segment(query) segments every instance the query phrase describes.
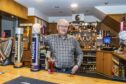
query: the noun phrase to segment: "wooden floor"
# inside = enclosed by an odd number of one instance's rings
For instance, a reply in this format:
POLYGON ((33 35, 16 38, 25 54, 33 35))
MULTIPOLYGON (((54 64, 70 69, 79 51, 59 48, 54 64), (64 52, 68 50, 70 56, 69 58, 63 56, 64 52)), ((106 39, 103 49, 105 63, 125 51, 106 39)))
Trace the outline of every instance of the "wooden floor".
POLYGON ((59 73, 50 74, 46 71, 42 71, 42 70, 38 72, 31 72, 29 68, 23 67, 25 68, 16 69, 12 67, 14 66, 0 66, 0 71, 5 72, 5 73, 0 75, 0 84, 4 84, 3 83, 13 79, 17 77, 22 76, 33 78, 41 80, 46 80, 44 81, 52 82, 60 84, 126 84, 126 83, 122 82, 113 81, 109 80, 101 79, 94 78, 81 76, 76 76, 78 75, 71 76, 67 74, 63 74, 59 73))

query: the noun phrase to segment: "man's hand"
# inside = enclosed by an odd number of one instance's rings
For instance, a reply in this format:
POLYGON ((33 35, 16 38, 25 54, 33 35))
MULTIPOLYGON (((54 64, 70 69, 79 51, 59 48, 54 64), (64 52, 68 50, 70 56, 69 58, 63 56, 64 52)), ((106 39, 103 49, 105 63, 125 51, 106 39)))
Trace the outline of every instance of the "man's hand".
POLYGON ((75 74, 79 67, 80 66, 76 65, 72 68, 72 72, 70 73, 75 74))

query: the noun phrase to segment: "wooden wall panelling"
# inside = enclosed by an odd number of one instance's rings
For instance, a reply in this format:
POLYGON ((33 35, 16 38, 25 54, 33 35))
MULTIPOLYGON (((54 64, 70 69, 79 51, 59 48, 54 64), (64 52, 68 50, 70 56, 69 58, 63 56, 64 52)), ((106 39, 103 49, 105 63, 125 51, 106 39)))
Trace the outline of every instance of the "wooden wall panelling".
POLYGON ((113 66, 112 57, 112 52, 107 51, 109 52, 105 51, 97 51, 96 56, 96 71, 99 73, 101 73, 109 77, 112 77, 112 64, 113 66))
POLYGON ((26 66, 30 67, 31 66, 31 62, 32 58, 31 60, 32 56, 30 55, 32 55, 30 50, 24 50, 23 57, 22 56, 23 65, 26 66))
POLYGON ((2 11, 13 15, 24 19, 27 19, 28 11, 29 10, 25 7, 21 5, 13 0, 0 0, 0 11, 2 11))
POLYGON ((120 22, 121 21, 123 16, 126 16, 126 14, 110 14, 109 16, 118 22, 120 22))
POLYGON ((110 35, 113 36, 117 36, 118 32, 117 32, 110 27, 106 25, 103 23, 100 24, 101 30, 108 31, 110 31, 110 35))
POLYGON ((47 30, 49 34, 56 34, 57 32, 57 24, 55 23, 49 23, 48 28, 47 30))
POLYGON ((26 22, 24 23, 35 23, 35 16, 28 16, 28 18, 26 22))
POLYGON ((100 73, 103 73, 103 67, 104 69, 103 64, 103 52, 97 52, 96 55, 96 71, 100 73))
POLYGON ((110 53, 106 53, 106 52, 102 55, 104 55, 104 61, 103 65, 104 69, 103 67, 104 71, 104 74, 110 77, 112 76, 112 54, 110 53))
POLYGON ((104 20, 102 21, 103 23, 111 28, 117 32, 121 31, 120 30, 120 23, 109 16, 106 16, 104 20))
POLYGON ((28 23, 35 23, 34 16, 28 16, 27 19, 23 19, 19 18, 19 24, 23 23, 27 24, 28 23))

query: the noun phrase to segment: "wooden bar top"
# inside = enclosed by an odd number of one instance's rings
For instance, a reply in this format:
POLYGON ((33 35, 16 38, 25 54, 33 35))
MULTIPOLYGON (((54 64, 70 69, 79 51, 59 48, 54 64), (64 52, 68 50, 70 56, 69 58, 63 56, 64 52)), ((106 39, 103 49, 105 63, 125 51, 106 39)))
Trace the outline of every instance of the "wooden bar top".
POLYGON ((100 51, 96 51, 99 52, 110 53, 114 56, 118 57, 118 58, 126 61, 126 55, 125 57, 122 53, 122 55, 114 52, 115 51, 111 51, 99 50, 100 51))
POLYGON ((57 73, 56 72, 52 74, 49 74, 47 71, 41 70, 37 72, 32 72, 31 73, 30 68, 25 67, 19 68, 13 68, 13 66, 11 65, 7 66, 0 66, 0 71, 5 73, 3 74, 1 74, 0 77, 0 84, 4 84, 3 83, 16 78, 20 76, 28 77, 32 78, 46 81, 51 82, 57 83, 60 84, 126 84, 126 83, 122 82, 120 82, 109 80, 94 78, 82 76, 75 75, 71 76, 69 74, 57 73))
POLYGON ((126 56, 116 53, 113 53, 113 56, 115 56, 121 59, 126 61, 126 56))

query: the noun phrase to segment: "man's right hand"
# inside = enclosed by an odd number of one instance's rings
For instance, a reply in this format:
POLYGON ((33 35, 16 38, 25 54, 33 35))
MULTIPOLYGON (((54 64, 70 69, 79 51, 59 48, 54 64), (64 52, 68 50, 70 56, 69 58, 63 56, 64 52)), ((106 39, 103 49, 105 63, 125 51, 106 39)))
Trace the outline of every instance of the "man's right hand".
POLYGON ((72 68, 72 72, 70 73, 75 74, 76 73, 79 68, 79 67, 80 66, 76 65, 72 68))

